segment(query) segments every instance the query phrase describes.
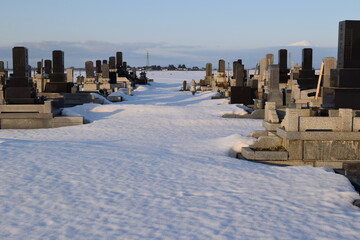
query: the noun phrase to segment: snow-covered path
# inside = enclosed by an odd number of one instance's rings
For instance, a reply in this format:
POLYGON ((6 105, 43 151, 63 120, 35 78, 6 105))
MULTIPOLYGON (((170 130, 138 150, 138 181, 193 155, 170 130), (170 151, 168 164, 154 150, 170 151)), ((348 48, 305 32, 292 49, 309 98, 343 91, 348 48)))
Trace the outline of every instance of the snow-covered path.
POLYGON ((241 108, 228 104, 223 100, 210 100, 212 93, 204 92, 193 96, 188 92, 178 92, 182 80, 200 79, 204 72, 150 72, 148 76, 156 80, 151 86, 139 87, 133 97, 128 97, 128 101, 109 105, 89 104, 68 109, 68 113, 81 114, 93 122, 87 125, 52 129, 26 130, 0 130, 0 239, 358 239, 360 232, 360 210, 351 204, 354 199, 359 197, 346 178, 322 168, 302 167, 277 167, 258 164, 229 157, 236 150, 251 143, 254 139, 247 137, 250 132, 262 128, 259 120, 221 118, 222 113, 243 112, 241 108))

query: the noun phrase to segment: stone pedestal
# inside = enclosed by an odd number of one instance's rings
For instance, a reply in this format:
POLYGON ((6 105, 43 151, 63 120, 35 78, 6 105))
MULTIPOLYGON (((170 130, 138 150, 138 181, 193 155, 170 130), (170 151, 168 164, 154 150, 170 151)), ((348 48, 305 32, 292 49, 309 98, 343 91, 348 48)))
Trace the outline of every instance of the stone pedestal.
POLYGON ((253 104, 253 100, 255 97, 253 94, 252 89, 249 87, 231 87, 230 94, 230 103, 233 104, 241 104, 248 105, 253 104))

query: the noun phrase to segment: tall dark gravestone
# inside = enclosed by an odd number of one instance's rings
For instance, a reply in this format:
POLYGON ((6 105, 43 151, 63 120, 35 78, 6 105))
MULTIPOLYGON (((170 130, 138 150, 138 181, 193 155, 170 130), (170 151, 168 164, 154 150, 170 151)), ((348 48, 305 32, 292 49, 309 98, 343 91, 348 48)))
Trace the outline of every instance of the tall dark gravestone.
POLYGON ((279 76, 279 83, 287 83, 288 79, 288 76, 289 70, 287 66, 287 50, 285 49, 280 49, 279 51, 278 58, 279 76))
POLYGON ((43 62, 39 61, 37 63, 37 71, 36 69, 37 74, 41 74, 42 72, 42 63, 43 62))
POLYGON ((110 58, 109 56, 109 69, 116 69, 116 60, 115 56, 111 56, 110 58))
POLYGON ((0 61, 0 71, 4 71, 4 62, 2 61, 0 61))
POLYGON ((6 83, 4 97, 7 104, 34 104, 36 101, 36 94, 31 76, 31 70, 28 64, 28 49, 24 47, 14 47, 12 51, 13 59, 13 75, 8 79, 6 83))
POLYGON ((46 74, 50 75, 52 72, 52 61, 50 60, 45 60, 44 62, 45 68, 45 72, 44 70, 45 74, 46 74))
POLYGON ((116 67, 118 70, 118 71, 122 68, 123 64, 123 57, 122 52, 116 52, 116 67))
POLYGON ((101 64, 101 60, 96 60, 96 73, 101 73, 102 72, 101 68, 102 62, 101 64))
POLYGON ((221 73, 225 73, 225 61, 221 59, 220 59, 218 63, 218 72, 221 73))
POLYGON ((60 50, 54 50, 52 53, 52 72, 50 75, 50 82, 46 83, 45 90, 45 92, 60 93, 69 93, 71 92, 71 88, 73 84, 71 83, 66 82, 66 75, 64 72, 64 52, 60 50))
POLYGON ((360 33, 360 21, 345 20, 339 23, 338 53, 337 68, 331 71, 331 87, 322 89, 325 96, 331 96, 329 102, 324 101, 324 106, 326 107, 345 108, 360 109, 360 33), (330 101, 334 101, 331 104, 330 101))
POLYGON ((297 80, 300 88, 301 90, 312 89, 316 88, 317 86, 317 81, 318 79, 316 78, 315 71, 312 67, 312 49, 310 48, 304 48, 302 51, 302 68, 299 72, 299 76, 297 80))
POLYGON ((85 70, 86 78, 94 78, 94 69, 93 62, 91 61, 86 61, 85 64, 85 70))
POLYGON ((116 58, 115 56, 111 56, 110 58, 109 56, 109 79, 110 77, 109 83, 114 84, 115 84, 117 80, 116 65, 116 58))

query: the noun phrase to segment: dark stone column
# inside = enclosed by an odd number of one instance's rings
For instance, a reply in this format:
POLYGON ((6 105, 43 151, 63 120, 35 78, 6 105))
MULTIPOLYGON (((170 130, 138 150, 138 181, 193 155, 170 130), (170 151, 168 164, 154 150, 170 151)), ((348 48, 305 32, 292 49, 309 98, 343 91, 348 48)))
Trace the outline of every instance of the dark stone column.
POLYGON ((93 62, 91 61, 87 61, 86 60, 85 65, 86 78, 94 78, 94 69, 93 62))
POLYGON ((96 73, 101 73, 102 72, 101 69, 101 60, 96 60, 96 73))
POLYGON ((109 78, 109 65, 107 64, 102 64, 102 78, 109 78))
POLYGON ((287 50, 285 49, 280 49, 278 54, 278 58, 279 74, 279 83, 287 83, 288 79, 288 76, 289 70, 287 67, 287 50))
POLYGON ((45 60, 44 62, 45 68, 45 72, 44 70, 45 74, 46 74, 50 75, 52 72, 52 61, 50 60, 45 60))
POLYGON ((297 80, 301 90, 309 89, 313 89, 317 87, 318 78, 315 75, 315 71, 312 67, 312 49, 310 48, 304 48, 302 51, 302 68, 299 72, 299 76, 297 80))
POLYGON ((123 65, 123 57, 122 52, 116 52, 116 67, 119 71, 122 67, 123 65))
POLYGON ((222 59, 220 59, 219 62, 218 72, 225 73, 225 61, 222 59))
POLYGON ((37 63, 37 72, 36 70, 37 74, 41 74, 42 67, 42 63, 43 62, 39 61, 37 63))
POLYGON ((13 56, 13 76, 8 79, 6 83, 4 97, 5 95, 5 100, 7 104, 34 104, 36 100, 36 94, 31 76, 31 70, 28 64, 28 49, 24 47, 14 47, 12 52, 13 56))

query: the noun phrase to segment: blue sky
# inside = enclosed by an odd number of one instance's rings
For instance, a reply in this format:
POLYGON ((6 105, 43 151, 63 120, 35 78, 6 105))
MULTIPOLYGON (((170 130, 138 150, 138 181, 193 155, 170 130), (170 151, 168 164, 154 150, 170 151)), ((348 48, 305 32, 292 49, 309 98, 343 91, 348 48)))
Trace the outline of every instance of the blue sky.
POLYGON ((82 65, 85 60, 105 59, 119 51, 124 51, 124 58, 131 65, 145 65, 146 61, 145 55, 149 50, 151 64, 204 64, 209 61, 226 57, 228 62, 248 56, 235 56, 236 52, 252 49, 287 46, 291 44, 318 47, 335 48, 337 43, 338 22, 346 19, 359 20, 360 0, 331 1, 327 0, 304 0, 300 1, 282 0, 176 0, 71 0, 1 0, 1 9, 0 22, 0 59, 8 59, 14 45, 23 45, 29 48, 30 59, 41 58, 49 58, 53 49, 65 50, 65 65, 82 65), (233 60, 230 53, 234 51, 233 60))

